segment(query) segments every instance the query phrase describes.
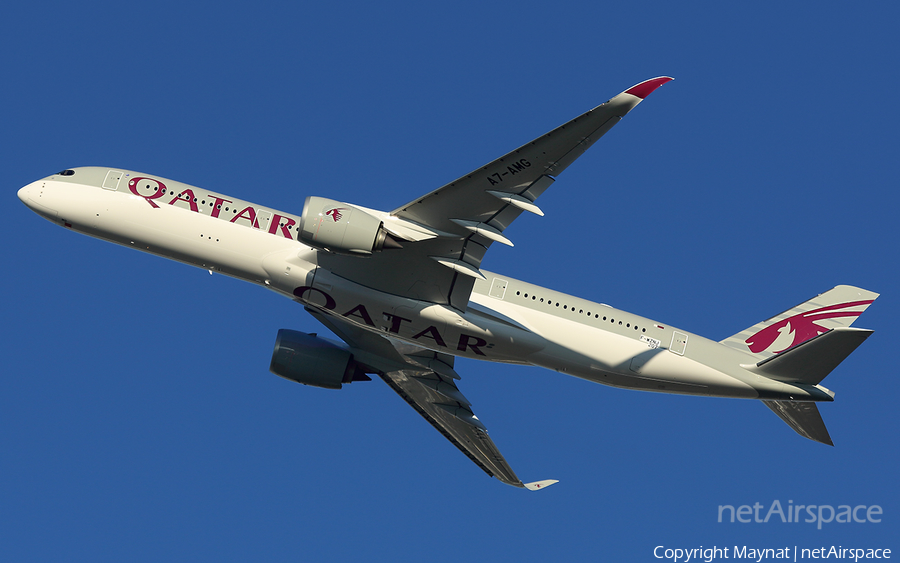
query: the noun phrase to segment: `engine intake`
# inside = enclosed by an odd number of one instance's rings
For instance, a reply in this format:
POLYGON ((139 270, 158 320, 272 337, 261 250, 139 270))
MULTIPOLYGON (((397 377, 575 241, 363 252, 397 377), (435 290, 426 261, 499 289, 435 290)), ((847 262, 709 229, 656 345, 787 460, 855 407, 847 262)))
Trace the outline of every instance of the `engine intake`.
POLYGON ((354 381, 366 381, 370 380, 361 366, 353 360, 353 353, 315 335, 281 328, 278 332, 269 371, 279 376, 302 384, 332 389, 340 389, 343 383, 350 383, 354 381))
POLYGON ((385 249, 402 247, 384 228, 381 220, 361 210, 335 200, 314 196, 306 197, 299 228, 299 239, 312 246, 331 252, 356 256, 366 256, 385 249))

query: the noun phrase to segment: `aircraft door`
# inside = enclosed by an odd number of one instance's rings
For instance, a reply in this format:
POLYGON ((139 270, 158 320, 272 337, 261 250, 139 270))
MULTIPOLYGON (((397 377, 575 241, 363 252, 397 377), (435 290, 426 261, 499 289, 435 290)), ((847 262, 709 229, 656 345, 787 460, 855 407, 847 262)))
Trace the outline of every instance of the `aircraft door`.
POLYGON ((116 170, 109 170, 105 179, 102 185, 103 190, 104 189, 113 191, 117 190, 120 181, 123 175, 123 172, 116 170))
POLYGON ((684 355, 688 338, 688 335, 677 331, 674 332, 669 350, 674 353, 680 355, 684 355))

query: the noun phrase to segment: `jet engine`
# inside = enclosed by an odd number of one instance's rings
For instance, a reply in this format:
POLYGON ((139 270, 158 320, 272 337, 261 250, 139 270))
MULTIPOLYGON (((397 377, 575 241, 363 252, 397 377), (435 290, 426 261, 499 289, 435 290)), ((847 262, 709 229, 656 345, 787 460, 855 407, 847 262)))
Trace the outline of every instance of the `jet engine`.
POLYGON ((306 197, 299 228, 299 239, 310 245, 333 253, 357 256, 366 256, 385 249, 402 247, 384 228, 381 220, 359 209, 337 201, 315 196, 306 197))
POLYGON ((269 371, 279 376, 302 384, 333 389, 340 389, 343 383, 349 383, 353 381, 366 381, 370 380, 361 366, 353 360, 352 353, 328 341, 311 334, 281 328, 278 332, 269 371))

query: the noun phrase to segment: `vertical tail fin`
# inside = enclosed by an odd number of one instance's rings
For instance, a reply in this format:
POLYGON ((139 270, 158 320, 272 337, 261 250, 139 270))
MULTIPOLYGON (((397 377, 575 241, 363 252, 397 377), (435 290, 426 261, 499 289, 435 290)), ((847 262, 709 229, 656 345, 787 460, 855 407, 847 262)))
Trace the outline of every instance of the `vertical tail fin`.
POLYGON ((879 294, 856 287, 840 285, 765 321, 759 323, 721 341, 725 345, 755 355, 761 361, 809 340, 834 328, 850 326, 863 311, 877 298, 879 294))
MULTIPOLYGON (((859 315, 878 297, 876 293, 852 286, 840 285, 797 306, 721 341, 725 345, 753 355, 756 359, 756 365, 743 366, 754 372, 773 379, 802 386, 814 386, 832 398, 834 394, 818 384, 873 332, 868 330, 849 328, 859 315)), ((812 440, 833 446, 833 442, 815 403, 785 400, 761 400, 764 404, 800 435, 812 440)))

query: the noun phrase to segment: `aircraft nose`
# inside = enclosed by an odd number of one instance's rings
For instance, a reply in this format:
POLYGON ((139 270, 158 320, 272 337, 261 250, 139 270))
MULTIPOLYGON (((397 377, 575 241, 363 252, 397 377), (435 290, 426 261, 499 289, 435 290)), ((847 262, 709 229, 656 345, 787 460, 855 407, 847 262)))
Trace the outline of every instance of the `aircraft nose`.
POLYGON ((27 205, 29 205, 29 195, 32 190, 32 183, 19 189, 17 194, 20 200, 27 205))
POLYGON ((54 219, 58 216, 57 211, 47 206, 46 198, 42 198, 40 191, 39 182, 34 182, 23 187, 18 190, 17 195, 22 202, 33 211, 47 218, 54 219))

